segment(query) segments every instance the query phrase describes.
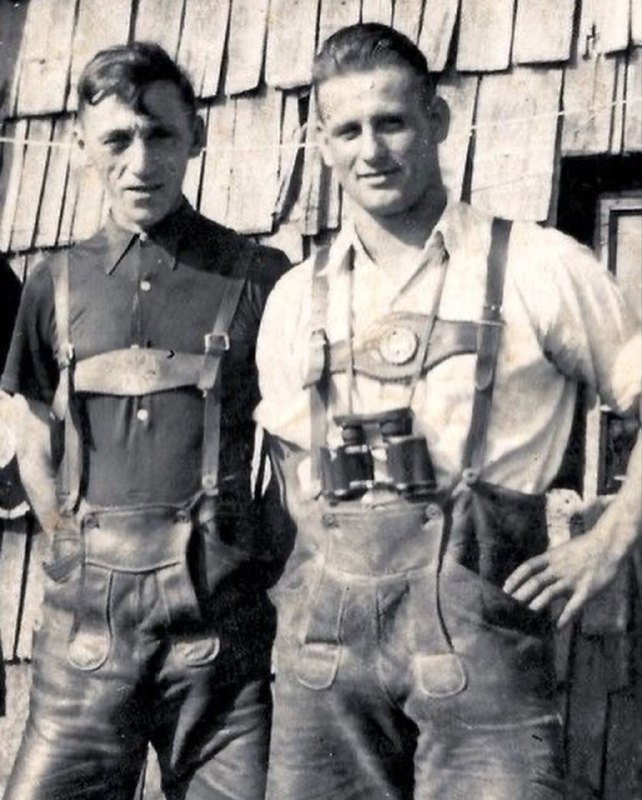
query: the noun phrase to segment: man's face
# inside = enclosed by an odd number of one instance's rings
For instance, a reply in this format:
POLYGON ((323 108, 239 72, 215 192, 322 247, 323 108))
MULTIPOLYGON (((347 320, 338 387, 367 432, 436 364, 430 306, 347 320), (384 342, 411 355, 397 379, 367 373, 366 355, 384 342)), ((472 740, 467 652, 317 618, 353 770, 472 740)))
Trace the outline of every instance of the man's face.
POLYGON ((335 76, 321 83, 318 89, 321 137, 320 141, 325 161, 334 168, 341 185, 354 202, 374 216, 383 217, 404 213, 421 202, 429 189, 441 186, 436 144, 445 136, 447 125, 443 103, 439 100, 430 103, 413 72, 401 66, 389 66, 335 76))
POLYGON ((181 97, 178 87, 170 82, 159 81, 150 83, 144 90, 140 109, 136 110, 115 95, 108 95, 93 106, 86 106, 81 116, 78 134, 78 140, 88 159, 97 170, 110 200, 112 214, 119 224, 132 229, 147 229, 161 220, 179 204, 188 159, 200 152, 201 140, 200 120, 189 112, 181 97))

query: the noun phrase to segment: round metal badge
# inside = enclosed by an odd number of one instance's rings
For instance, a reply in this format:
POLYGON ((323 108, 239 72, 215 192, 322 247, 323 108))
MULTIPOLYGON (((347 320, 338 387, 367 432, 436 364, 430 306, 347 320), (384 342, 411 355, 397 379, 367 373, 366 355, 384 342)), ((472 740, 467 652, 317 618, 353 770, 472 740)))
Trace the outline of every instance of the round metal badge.
POLYGON ((416 334, 411 329, 400 327, 396 327, 389 331, 379 344, 379 350, 384 360, 390 364, 401 365, 408 363, 415 356, 418 346, 418 339, 416 334))

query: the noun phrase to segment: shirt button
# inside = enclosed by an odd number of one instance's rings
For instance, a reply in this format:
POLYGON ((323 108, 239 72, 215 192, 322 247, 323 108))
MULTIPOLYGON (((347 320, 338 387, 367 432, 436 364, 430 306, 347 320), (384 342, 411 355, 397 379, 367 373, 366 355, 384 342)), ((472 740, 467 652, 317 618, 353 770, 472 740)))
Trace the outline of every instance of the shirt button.
POLYGON ((149 280, 145 279, 142 279, 140 283, 140 289, 145 292, 149 292, 151 288, 151 284, 149 280))
POLYGON ((149 418, 149 411, 146 409, 142 408, 137 411, 136 415, 137 419, 141 422, 147 422, 149 418))

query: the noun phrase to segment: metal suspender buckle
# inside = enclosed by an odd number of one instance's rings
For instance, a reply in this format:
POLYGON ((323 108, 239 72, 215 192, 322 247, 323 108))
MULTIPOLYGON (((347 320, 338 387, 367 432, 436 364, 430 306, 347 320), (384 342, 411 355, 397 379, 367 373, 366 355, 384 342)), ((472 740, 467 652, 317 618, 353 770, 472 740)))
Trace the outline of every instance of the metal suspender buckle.
POLYGON ((203 474, 201 481, 201 485, 204 493, 208 496, 218 496, 219 493, 217 476, 213 474, 203 474))
POLYGON ((75 357, 75 351, 74 346, 71 342, 67 342, 61 346, 57 356, 58 366, 60 370, 66 369, 74 363, 75 357))
POLYGON ((204 340, 204 345, 205 353, 214 355, 229 351, 230 347, 230 339, 228 333, 222 333, 210 332, 205 335, 204 340))

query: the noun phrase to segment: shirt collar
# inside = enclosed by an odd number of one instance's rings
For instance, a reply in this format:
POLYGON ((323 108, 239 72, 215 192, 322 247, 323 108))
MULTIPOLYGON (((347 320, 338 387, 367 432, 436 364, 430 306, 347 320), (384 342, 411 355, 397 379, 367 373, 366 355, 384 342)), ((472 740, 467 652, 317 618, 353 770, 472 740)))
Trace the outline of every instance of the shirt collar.
MULTIPOLYGON (((455 246, 458 234, 457 233, 463 221, 463 216, 466 206, 462 203, 453 201, 449 199, 443 212, 427 239, 418 263, 427 261, 426 255, 433 249, 439 249, 447 256, 455 246)), ((353 221, 349 220, 344 223, 332 247, 330 258, 324 270, 328 276, 342 270, 346 266, 352 248, 365 252, 356 232, 353 221)))
POLYGON ((102 233, 106 244, 106 256, 104 262, 105 273, 112 274, 125 254, 137 241, 144 242, 150 241, 175 257, 168 260, 172 270, 176 268, 176 257, 181 239, 187 228, 195 212, 187 200, 183 197, 180 205, 173 211, 143 234, 137 234, 120 227, 110 214, 107 219, 102 233))

